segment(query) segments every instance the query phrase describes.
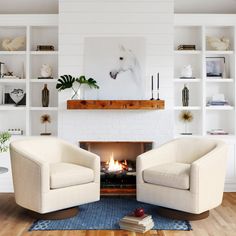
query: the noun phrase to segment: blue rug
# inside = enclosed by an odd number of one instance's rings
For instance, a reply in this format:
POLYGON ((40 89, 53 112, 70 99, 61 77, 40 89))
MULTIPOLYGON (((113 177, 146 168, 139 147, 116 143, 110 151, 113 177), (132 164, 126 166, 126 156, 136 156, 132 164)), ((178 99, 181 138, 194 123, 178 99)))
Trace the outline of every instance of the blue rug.
POLYGON ((118 223, 121 218, 126 215, 132 212, 138 207, 143 207, 146 213, 152 215, 155 224, 153 230, 192 230, 190 223, 188 221, 174 220, 162 217, 157 214, 157 208, 153 205, 137 202, 135 198, 125 197, 102 197, 100 201, 79 206, 79 214, 75 217, 63 220, 38 220, 30 227, 29 231, 46 230, 115 230, 119 229, 118 223))

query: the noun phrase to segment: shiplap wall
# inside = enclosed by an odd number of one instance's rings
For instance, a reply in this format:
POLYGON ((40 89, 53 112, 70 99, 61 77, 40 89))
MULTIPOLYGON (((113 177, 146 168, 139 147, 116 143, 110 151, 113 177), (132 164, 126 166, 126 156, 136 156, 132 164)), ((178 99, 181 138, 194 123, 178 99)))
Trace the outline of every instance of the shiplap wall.
POLYGON ((73 142, 80 140, 141 140, 153 140, 158 142, 165 141, 172 137, 173 123, 173 38, 174 4, 173 0, 88 0, 59 0, 59 75, 68 74, 79 75, 83 74, 84 42, 84 37, 102 37, 106 36, 129 37, 133 37, 137 36, 146 38, 146 82, 150 84, 150 75, 160 72, 161 78, 160 84, 161 87, 160 98, 166 100, 166 110, 162 111, 65 111, 66 99, 71 96, 65 92, 60 93, 59 98, 60 109, 59 114, 59 136, 68 139, 73 142))

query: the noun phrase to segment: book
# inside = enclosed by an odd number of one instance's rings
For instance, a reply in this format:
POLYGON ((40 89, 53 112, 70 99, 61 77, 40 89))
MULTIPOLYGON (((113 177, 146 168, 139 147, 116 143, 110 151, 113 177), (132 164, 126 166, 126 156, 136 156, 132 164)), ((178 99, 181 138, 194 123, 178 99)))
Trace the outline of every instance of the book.
POLYGON ((141 217, 137 217, 133 215, 128 215, 124 217, 119 221, 121 222, 125 222, 129 223, 140 224, 144 223, 149 220, 153 218, 151 217, 153 216, 145 214, 141 217))
POLYGON ((132 231, 143 233, 144 233, 150 230, 154 227, 154 223, 151 219, 151 221, 147 226, 143 226, 130 223, 128 224, 119 222, 121 223, 119 223, 120 229, 122 229, 132 231))
POLYGON ((150 215, 145 214, 141 217, 137 217, 132 214, 133 215, 128 215, 123 217, 119 222, 119 225, 121 229, 137 232, 142 233, 144 233, 153 228, 154 224, 153 219, 152 221, 152 216, 150 215))

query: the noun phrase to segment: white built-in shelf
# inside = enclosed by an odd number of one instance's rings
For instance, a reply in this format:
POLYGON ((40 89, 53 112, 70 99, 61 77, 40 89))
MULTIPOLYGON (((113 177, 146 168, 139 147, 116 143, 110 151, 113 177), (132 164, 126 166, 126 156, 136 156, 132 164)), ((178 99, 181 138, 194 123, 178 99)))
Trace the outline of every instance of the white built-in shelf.
POLYGON ((211 51, 207 50, 206 53, 208 55, 230 55, 234 54, 234 51, 231 50, 227 51, 211 51))
POLYGON ((25 111, 26 110, 26 106, 22 106, 8 105, 0 105, 0 110, 3 111, 25 111))
POLYGON ((206 106, 206 110, 232 110, 235 108, 232 106, 206 106))
POLYGON ((5 84, 12 83, 16 84, 14 83, 22 83, 22 84, 26 83, 26 79, 0 79, 0 83, 5 84))
POLYGON ((0 55, 26 55, 26 51, 0 51, 0 55))
POLYGON ((30 79, 30 82, 35 83, 57 83, 57 79, 30 79))
POLYGON ((206 78, 206 82, 213 83, 230 83, 234 82, 234 79, 230 78, 206 78))
POLYGON ((175 105, 174 110, 201 110, 201 107, 199 106, 176 106, 175 105))
POLYGON ((31 51, 30 54, 33 55, 58 55, 58 51, 31 51))
POLYGON ((202 51, 200 50, 175 50, 174 53, 178 55, 198 55, 202 53, 202 51))
POLYGON ((201 79, 200 78, 192 79, 185 79, 175 78, 174 81, 176 83, 196 83, 201 82, 201 79))
POLYGON ((30 107, 30 110, 33 111, 57 111, 58 109, 58 107, 30 107))

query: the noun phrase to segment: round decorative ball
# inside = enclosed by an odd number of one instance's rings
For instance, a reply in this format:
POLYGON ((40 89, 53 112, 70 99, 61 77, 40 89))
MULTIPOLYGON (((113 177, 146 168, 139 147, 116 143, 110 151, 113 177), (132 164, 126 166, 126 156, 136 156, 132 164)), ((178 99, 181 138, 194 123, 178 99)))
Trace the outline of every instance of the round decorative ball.
POLYGON ((136 210, 135 208, 134 215, 137 217, 142 217, 145 213, 144 209, 142 208, 137 208, 136 210))

